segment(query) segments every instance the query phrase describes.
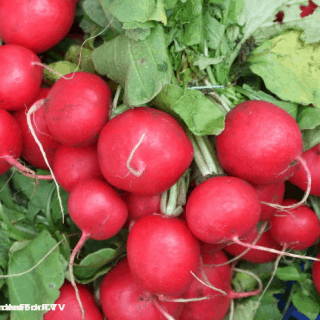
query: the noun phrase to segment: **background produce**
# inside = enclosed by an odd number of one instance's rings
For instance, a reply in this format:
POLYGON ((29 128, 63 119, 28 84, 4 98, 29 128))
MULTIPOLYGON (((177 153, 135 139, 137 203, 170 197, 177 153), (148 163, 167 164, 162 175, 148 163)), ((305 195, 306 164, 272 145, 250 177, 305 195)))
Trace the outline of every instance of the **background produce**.
POLYGON ((0 311, 0 320, 57 319, 130 319, 275 320, 286 319, 293 310, 313 320, 320 314, 319 276, 319 243, 320 223, 320 1, 252 0, 65 0, 63 6, 58 0, 0 0, 0 305, 67 303, 66 311, 0 311), (246 243, 271 248, 272 252, 245 249, 246 243), (288 257, 289 252, 301 257, 288 257), (279 208, 292 205, 298 208, 279 208))

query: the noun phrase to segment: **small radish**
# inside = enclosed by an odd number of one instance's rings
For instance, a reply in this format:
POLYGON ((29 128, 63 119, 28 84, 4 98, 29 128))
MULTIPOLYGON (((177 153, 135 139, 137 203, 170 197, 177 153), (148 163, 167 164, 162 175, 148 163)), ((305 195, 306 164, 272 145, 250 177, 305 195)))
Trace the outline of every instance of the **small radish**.
POLYGON ((222 167, 228 173, 255 184, 270 184, 279 183, 290 178, 298 169, 301 161, 302 147, 302 136, 298 125, 293 117, 283 109, 271 103, 263 101, 253 100, 244 102, 236 106, 226 115, 225 129, 216 139, 217 156, 222 167))
MULTIPOLYGON (((14 113, 14 116, 18 123, 22 131, 23 141, 21 156, 26 160, 32 165, 38 168, 45 169, 49 169, 36 142, 31 134, 27 123, 26 110, 23 108, 14 113)), ((51 137, 44 118, 44 109, 38 109, 32 118, 33 126, 38 138, 41 143, 48 158, 48 162, 52 164, 54 154, 56 150, 61 144, 51 137)), ((50 90, 50 88, 42 88, 36 100, 45 98, 50 90)))
POLYGON ((78 148, 61 145, 56 151, 54 156, 53 163, 53 171, 56 178, 58 182, 62 187, 65 190, 70 193, 73 188, 81 181, 96 178, 102 178, 102 176, 99 165, 98 161, 96 148, 93 146, 82 147, 78 148))
POLYGON ((179 319, 183 306, 183 305, 176 302, 160 302, 157 297, 152 295, 144 290, 133 278, 126 258, 123 258, 104 278, 100 287, 100 300, 103 311, 108 320, 163 320, 167 319, 163 314, 164 311, 175 319, 179 319))
POLYGON ((68 209, 70 217, 75 224, 81 229, 82 235, 76 247, 74 248, 69 261, 69 266, 70 280, 76 292, 78 302, 82 311, 82 319, 84 319, 83 308, 81 299, 78 295, 73 273, 73 265, 75 257, 78 252, 88 238, 96 240, 106 240, 116 235, 126 222, 128 216, 127 207, 125 203, 111 186, 107 183, 99 179, 92 179, 79 182, 72 190, 68 199, 68 209))
POLYGON ((285 183, 283 182, 281 183, 265 185, 253 185, 257 193, 260 200, 260 201, 265 202, 263 203, 261 205, 261 212, 260 221, 264 221, 269 220, 272 216, 277 210, 277 209, 270 206, 271 205, 263 204, 266 203, 279 204, 283 201, 283 199, 285 191, 285 183))
MULTIPOLYGON (((302 205, 296 208, 278 212, 271 218, 270 223, 271 225, 270 232, 275 241, 282 246, 286 245, 287 248, 295 250, 301 250, 306 249, 313 245, 318 240, 320 233, 320 223, 315 212, 305 205, 302 205)), ((290 205, 296 203, 296 200, 287 199, 281 204, 286 205, 290 205)))
MULTIPOLYGON (((319 261, 315 261, 313 264, 312 271, 313 282, 320 296, 320 260, 319 261)), ((320 253, 317 256, 318 259, 320 259, 320 253)))
POLYGON ((45 112, 45 119, 49 130, 52 136, 60 142, 67 145, 77 147, 90 145, 95 143, 101 130, 107 121, 109 116, 111 101, 111 91, 108 85, 98 76, 94 74, 85 72, 77 72, 59 79, 53 86, 48 95, 47 100, 44 106, 45 112))
POLYGON ((170 218, 160 215, 148 215, 136 221, 129 233, 127 244, 127 255, 130 269, 135 280, 147 291, 153 294, 175 295, 179 295, 187 290, 193 279, 191 272, 195 272, 199 263, 200 248, 197 240, 188 229, 185 223, 178 218, 170 218))
MULTIPOLYGON (((69 282, 65 282, 60 289, 60 294, 59 298, 54 303, 61 306, 56 306, 55 310, 51 310, 44 315, 44 320, 77 320, 81 319, 81 311, 79 307, 75 292, 72 286, 69 282)), ((81 299, 83 302, 83 307, 85 312, 86 320, 103 320, 103 317, 94 298, 94 296, 86 286, 79 284, 78 288, 81 299)))
POLYGON ((186 217, 188 225, 192 233, 199 239, 205 242, 212 243, 226 243, 233 240, 236 237, 242 237, 249 233, 256 225, 260 218, 261 206, 257 193, 251 185, 245 181, 235 177, 219 176, 209 179, 199 184, 191 193, 187 202, 186 209, 186 217))
POLYGON ((75 15, 76 0, 71 0, 0 0, 0 38, 5 42, 9 44, 16 44, 28 48, 37 53, 43 52, 51 48, 60 42, 68 33, 72 25, 75 15))
MULTIPOLYGON (((35 62, 40 63, 40 60, 36 54, 29 49, 23 47, 18 45, 1 45, 0 50, 0 107, 9 110, 16 110, 22 108, 26 105, 30 105, 35 100, 39 93, 42 79, 43 77, 43 71, 42 67, 34 65, 35 62)), ((0 13, 1 11, 1 3, 5 2, 0 0, 0 13)), ((0 23, 2 21, 0 16, 0 23)))
MULTIPOLYGON (((306 162, 311 174, 311 187, 310 194, 317 196, 320 196, 320 143, 312 148, 302 153, 302 157, 306 162)), ((305 171, 303 168, 299 168, 295 175, 289 179, 290 182, 306 192, 307 189, 307 176, 305 171)))
MULTIPOLYGON (((260 264, 270 262, 276 260, 278 254, 271 252, 267 252, 255 249, 250 249, 248 252, 241 256, 241 259, 253 263, 260 264)), ((277 250, 281 250, 280 245, 273 239, 271 235, 270 230, 266 231, 268 232, 263 232, 260 238, 255 244, 268 248, 272 248, 277 250)), ((233 243, 235 244, 227 245, 224 249, 225 251, 233 256, 238 256, 242 254, 246 249, 241 245, 233 243)), ((244 238, 241 239, 243 242, 252 243, 256 240, 259 235, 258 231, 255 227, 251 233, 244 238)))
POLYGON ((178 122, 171 116, 162 111, 147 107, 141 107, 128 110, 110 120, 101 131, 98 142, 98 157, 102 173, 108 182, 117 187, 132 193, 143 195, 152 195, 159 194, 165 191, 175 184, 191 164, 193 156, 193 147, 189 139, 178 122))
POLYGON ((126 193, 123 198, 125 201, 128 207, 128 215, 129 219, 134 220, 134 221, 151 214, 159 212, 160 208, 160 203, 161 197, 160 195, 146 196, 129 193, 126 193))

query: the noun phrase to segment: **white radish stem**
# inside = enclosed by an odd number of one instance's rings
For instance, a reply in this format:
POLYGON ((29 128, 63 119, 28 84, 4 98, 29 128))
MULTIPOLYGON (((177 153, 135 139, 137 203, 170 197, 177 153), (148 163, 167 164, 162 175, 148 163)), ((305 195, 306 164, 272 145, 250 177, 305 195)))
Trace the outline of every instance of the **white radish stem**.
POLYGON ((139 141, 136 146, 135 146, 130 154, 126 163, 126 165, 128 169, 131 173, 137 177, 139 177, 143 174, 144 170, 142 172, 135 170, 130 166, 130 162, 131 162, 134 155, 134 154, 137 150, 141 144, 145 136, 145 132, 141 137, 139 141))

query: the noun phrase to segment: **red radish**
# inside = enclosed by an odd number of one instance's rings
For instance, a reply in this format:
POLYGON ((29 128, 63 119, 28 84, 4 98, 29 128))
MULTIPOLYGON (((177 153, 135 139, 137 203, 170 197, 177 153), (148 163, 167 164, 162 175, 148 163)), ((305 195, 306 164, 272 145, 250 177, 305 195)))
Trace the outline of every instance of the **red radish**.
POLYGON ((263 101, 254 100, 244 102, 233 108, 226 116, 225 129, 221 134, 217 136, 216 143, 217 155, 221 165, 225 171, 231 175, 241 178, 254 184, 270 184, 279 183, 290 178, 299 168, 300 157, 302 153, 302 136, 298 125, 293 117, 283 109, 271 103, 263 101))
MULTIPOLYGON (((51 310, 44 315, 44 320, 77 320, 81 319, 81 311, 77 301, 75 292, 72 286, 69 282, 65 282, 60 289, 60 294, 59 298, 55 302, 55 304, 59 304, 62 307, 56 306, 55 310, 51 310)), ((88 288, 84 285, 79 284, 78 288, 81 299, 83 302, 83 306, 85 313, 86 320, 103 320, 103 317, 98 307, 93 295, 88 288)))
POLYGON ((65 190, 70 193, 73 188, 81 181, 96 178, 102 178, 97 156, 97 152, 95 147, 91 146, 77 148, 61 145, 55 153, 53 163, 53 171, 56 178, 58 182, 62 187, 65 190))
POLYGON ((133 220, 137 220, 145 216, 155 213, 159 212, 160 208, 161 195, 146 196, 129 193, 128 193, 123 197, 128 207, 128 213, 129 219, 133 220))
POLYGON ((245 181, 235 177, 219 176, 209 179, 199 184, 191 193, 187 202, 186 209, 186 217, 188 225, 192 233, 199 239, 205 242, 212 243, 225 243, 231 241, 236 237, 242 237, 249 233, 256 225, 260 218, 261 206, 257 193, 251 185, 245 181))
MULTIPOLYGON (((302 153, 302 157, 306 162, 310 172, 311 176, 311 189, 310 194, 317 196, 320 196, 320 143, 314 147, 302 153)), ((306 192, 307 189, 307 176, 305 171, 303 168, 299 168, 295 175, 289 179, 290 182, 306 192)))
MULTIPOLYGON (((48 169, 42 154, 28 127, 26 115, 26 110, 21 109, 14 113, 15 120, 16 118, 22 131, 23 139, 23 144, 22 149, 21 156, 26 160, 32 165, 38 168, 44 169, 48 169)), ((54 154, 56 150, 61 144, 52 138, 45 122, 44 115, 44 109, 42 108, 37 110, 33 117, 33 126, 36 132, 37 136, 43 147, 47 156, 49 163, 53 164, 52 163, 54 154)), ((42 88, 36 100, 43 99, 45 98, 50 90, 50 88, 42 88)))
POLYGON ((302 18, 303 18, 310 15, 315 11, 318 6, 318 5, 313 2, 310 0, 309 1, 308 6, 300 6, 301 11, 300 16, 302 18))
MULTIPOLYGON (((285 191, 285 183, 283 182, 281 183, 266 185, 254 185, 254 187, 257 193, 260 200, 261 201, 266 203, 279 204, 283 201, 283 199, 285 191)), ((269 205, 262 203, 261 206, 261 212, 260 221, 265 221, 270 219, 277 210, 277 209, 272 207, 269 205)))
POLYGON ((198 242, 188 229, 185 223, 178 218, 170 218, 160 215, 150 215, 142 218, 135 222, 129 234, 127 244, 127 253, 130 269, 135 280, 147 291, 153 294, 175 295, 179 295, 186 291, 193 279, 191 272, 195 272, 199 263, 200 248, 198 242))
POLYGON ((30 49, 38 53, 43 52, 51 48, 60 42, 68 33, 72 25, 75 14, 76 0, 70 0, 0 0, 0 38, 7 43, 20 45, 30 49))
MULTIPOLYGON (((37 96, 39 94, 41 83, 43 76, 43 71, 42 67, 37 66, 32 63, 36 62, 40 63, 40 60, 36 54, 29 49, 16 45, 1 45, 0 50, 0 107, 9 110, 16 110, 22 108, 26 105, 29 105, 37 96)), ((1 16, 1 3, 5 2, 0 0, 0 25, 2 21, 1 16)))
POLYGON ((179 319, 182 310, 183 304, 179 304, 175 302, 160 302, 156 297, 145 291, 143 289, 133 278, 126 258, 118 263, 104 278, 100 287, 100 300, 104 314, 108 320, 162 320, 166 319, 157 308, 156 305, 160 305, 166 313, 171 315, 175 319, 179 319))
MULTIPOLYGON (((270 231, 272 236, 281 246, 286 245, 288 249, 299 250, 306 249, 313 245, 318 240, 320 233, 320 223, 314 211, 304 205, 302 205, 297 208, 281 211, 272 217, 270 221, 271 226, 270 231)), ((285 199, 282 204, 285 205, 290 205, 298 202, 295 200, 285 199)))
POLYGON ((189 139, 178 122, 170 115, 162 111, 147 107, 140 107, 126 111, 110 120, 101 131, 98 142, 98 157, 102 173, 108 182, 117 187, 132 193, 143 195, 152 195, 159 194, 165 191, 175 184, 190 165, 193 157, 193 147, 189 139))
POLYGON ((47 101, 44 106, 45 110, 45 119, 48 127, 53 137, 62 143, 67 145, 76 147, 85 146, 95 143, 99 134, 109 117, 111 101, 111 91, 108 85, 98 76, 94 74, 85 72, 76 72, 58 80, 53 86, 48 94, 47 101))
MULTIPOLYGON (((260 264, 270 262, 276 260, 278 255, 276 253, 263 251, 255 249, 250 249, 247 253, 242 256, 241 255, 241 259, 252 263, 260 264)), ((257 245, 262 246, 268 248, 272 248, 277 250, 281 250, 280 245, 273 239, 271 235, 270 230, 266 232, 262 233, 261 237, 256 243, 257 245)), ((238 256, 242 254, 247 249, 241 245, 233 243, 235 244, 227 245, 224 249, 226 252, 234 256, 238 256)), ((243 242, 252 243, 256 240, 259 235, 258 231, 255 227, 251 233, 244 238, 241 239, 243 242)))
MULTIPOLYGON (((313 264, 312 271, 313 282, 320 296, 320 260, 319 261, 315 261, 313 264)), ((316 258, 320 259, 320 253, 316 256, 316 258)))

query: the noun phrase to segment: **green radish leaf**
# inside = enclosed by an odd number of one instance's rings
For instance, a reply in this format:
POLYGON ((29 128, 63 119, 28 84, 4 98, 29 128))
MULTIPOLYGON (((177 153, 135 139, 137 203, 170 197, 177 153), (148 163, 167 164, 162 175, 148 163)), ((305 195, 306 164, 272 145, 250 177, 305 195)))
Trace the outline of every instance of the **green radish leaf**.
POLYGON ((320 109, 314 108, 315 107, 302 106, 299 112, 297 119, 298 124, 301 130, 306 130, 314 129, 318 126, 320 125, 320 109))
POLYGON ((93 60, 96 68, 99 73, 107 76, 121 85, 124 89, 124 103, 129 106, 135 106, 147 103, 157 95, 162 89, 165 84, 169 84, 171 80, 171 65, 167 54, 163 29, 159 24, 153 28, 150 35, 143 41, 137 41, 130 39, 123 34, 110 41, 105 43, 93 51, 93 60))
POLYGON ((232 280, 232 284, 236 292, 237 291, 238 292, 251 291, 255 289, 257 281, 252 276, 245 273, 237 272, 233 278, 232 280))
POLYGON ((284 267, 278 267, 277 272, 276 270, 276 275, 280 280, 287 281, 300 281, 302 278, 301 273, 294 264, 290 266, 284 267))
MULTIPOLYGON (((9 290, 9 297, 11 305, 28 304, 32 305, 51 304, 59 297, 59 289, 64 281, 64 270, 59 258, 59 248, 56 248, 51 254, 34 269, 21 276, 7 278, 7 283, 9 290)), ((9 259, 8 274, 15 274, 24 272, 30 269, 52 249, 57 243, 47 231, 43 231, 39 236, 30 242, 23 248, 12 253, 9 259)), ((45 311, 40 310, 38 311, 11 311, 11 320, 33 320, 42 319, 45 311)))
POLYGON ((150 34, 151 33, 151 29, 149 28, 147 29, 137 28, 135 29, 130 29, 126 30, 125 35, 130 39, 137 41, 141 40, 145 40, 150 34))
POLYGON ((70 61, 59 61, 49 64, 48 66, 56 72, 59 74, 54 73, 51 71, 44 68, 44 80, 49 82, 53 84, 55 82, 62 77, 61 76, 61 75, 65 75, 73 72, 76 71, 77 65, 77 64, 69 62, 70 61))
POLYGON ((300 290, 299 291, 294 293, 292 297, 292 300, 293 304, 297 309, 300 312, 306 316, 311 320, 315 320, 318 316, 320 311, 320 304, 309 296, 305 294, 300 290))
POLYGON ((312 104, 320 109, 320 44, 311 44, 307 45, 302 43, 300 39, 301 32, 294 30, 290 30, 271 40, 264 43, 252 52, 252 54, 249 58, 249 66, 253 73, 257 74, 262 77, 267 88, 281 99, 306 105, 312 104))
POLYGON ((215 65, 221 63, 225 58, 225 56, 221 56, 213 58, 210 58, 203 55, 199 55, 195 60, 193 64, 198 66, 200 70, 202 70, 206 69, 207 66, 211 65, 215 65))
MULTIPOLYGON (((253 320, 254 318, 254 313, 258 306, 260 306, 260 304, 258 302, 250 300, 248 300, 245 302, 237 303, 237 304, 234 310, 233 320, 253 320)), ((271 320, 266 318, 263 319, 263 318, 260 320, 271 320)))
POLYGON ((83 3, 83 8, 88 17, 97 24, 103 27, 107 26, 109 22, 105 15, 104 11, 99 1, 100 0, 85 0, 83 3))
POLYGON ((315 128, 311 130, 303 130, 302 133, 304 149, 305 151, 310 149, 320 143, 320 125, 315 128))
POLYGON ((217 49, 222 40, 225 30, 225 26, 219 22, 213 17, 211 15, 209 11, 206 11, 203 16, 204 24, 204 38, 206 39, 208 48, 213 49, 217 49))
POLYGON ((65 59, 77 65, 78 65, 80 57, 80 53, 81 53, 80 68, 82 71, 94 73, 95 71, 94 65, 92 59, 92 52, 93 50, 77 45, 73 44, 75 45, 71 45, 65 55, 65 59), (81 52, 80 51, 81 48, 81 52))
MULTIPOLYGON (((261 300, 260 305, 254 317, 255 320, 277 320, 282 319, 282 316, 278 308, 277 303, 278 305, 278 300, 271 294, 268 291, 263 297, 261 300)), ((257 297, 256 297, 252 299, 254 300, 259 298, 257 297)))
POLYGON ((157 106, 165 111, 178 116, 186 123, 190 131, 196 135, 216 135, 222 132, 224 128, 224 119, 225 121, 224 113, 209 99, 201 92, 197 90, 186 89, 184 90, 175 85, 168 85, 160 93, 153 102, 157 106))

